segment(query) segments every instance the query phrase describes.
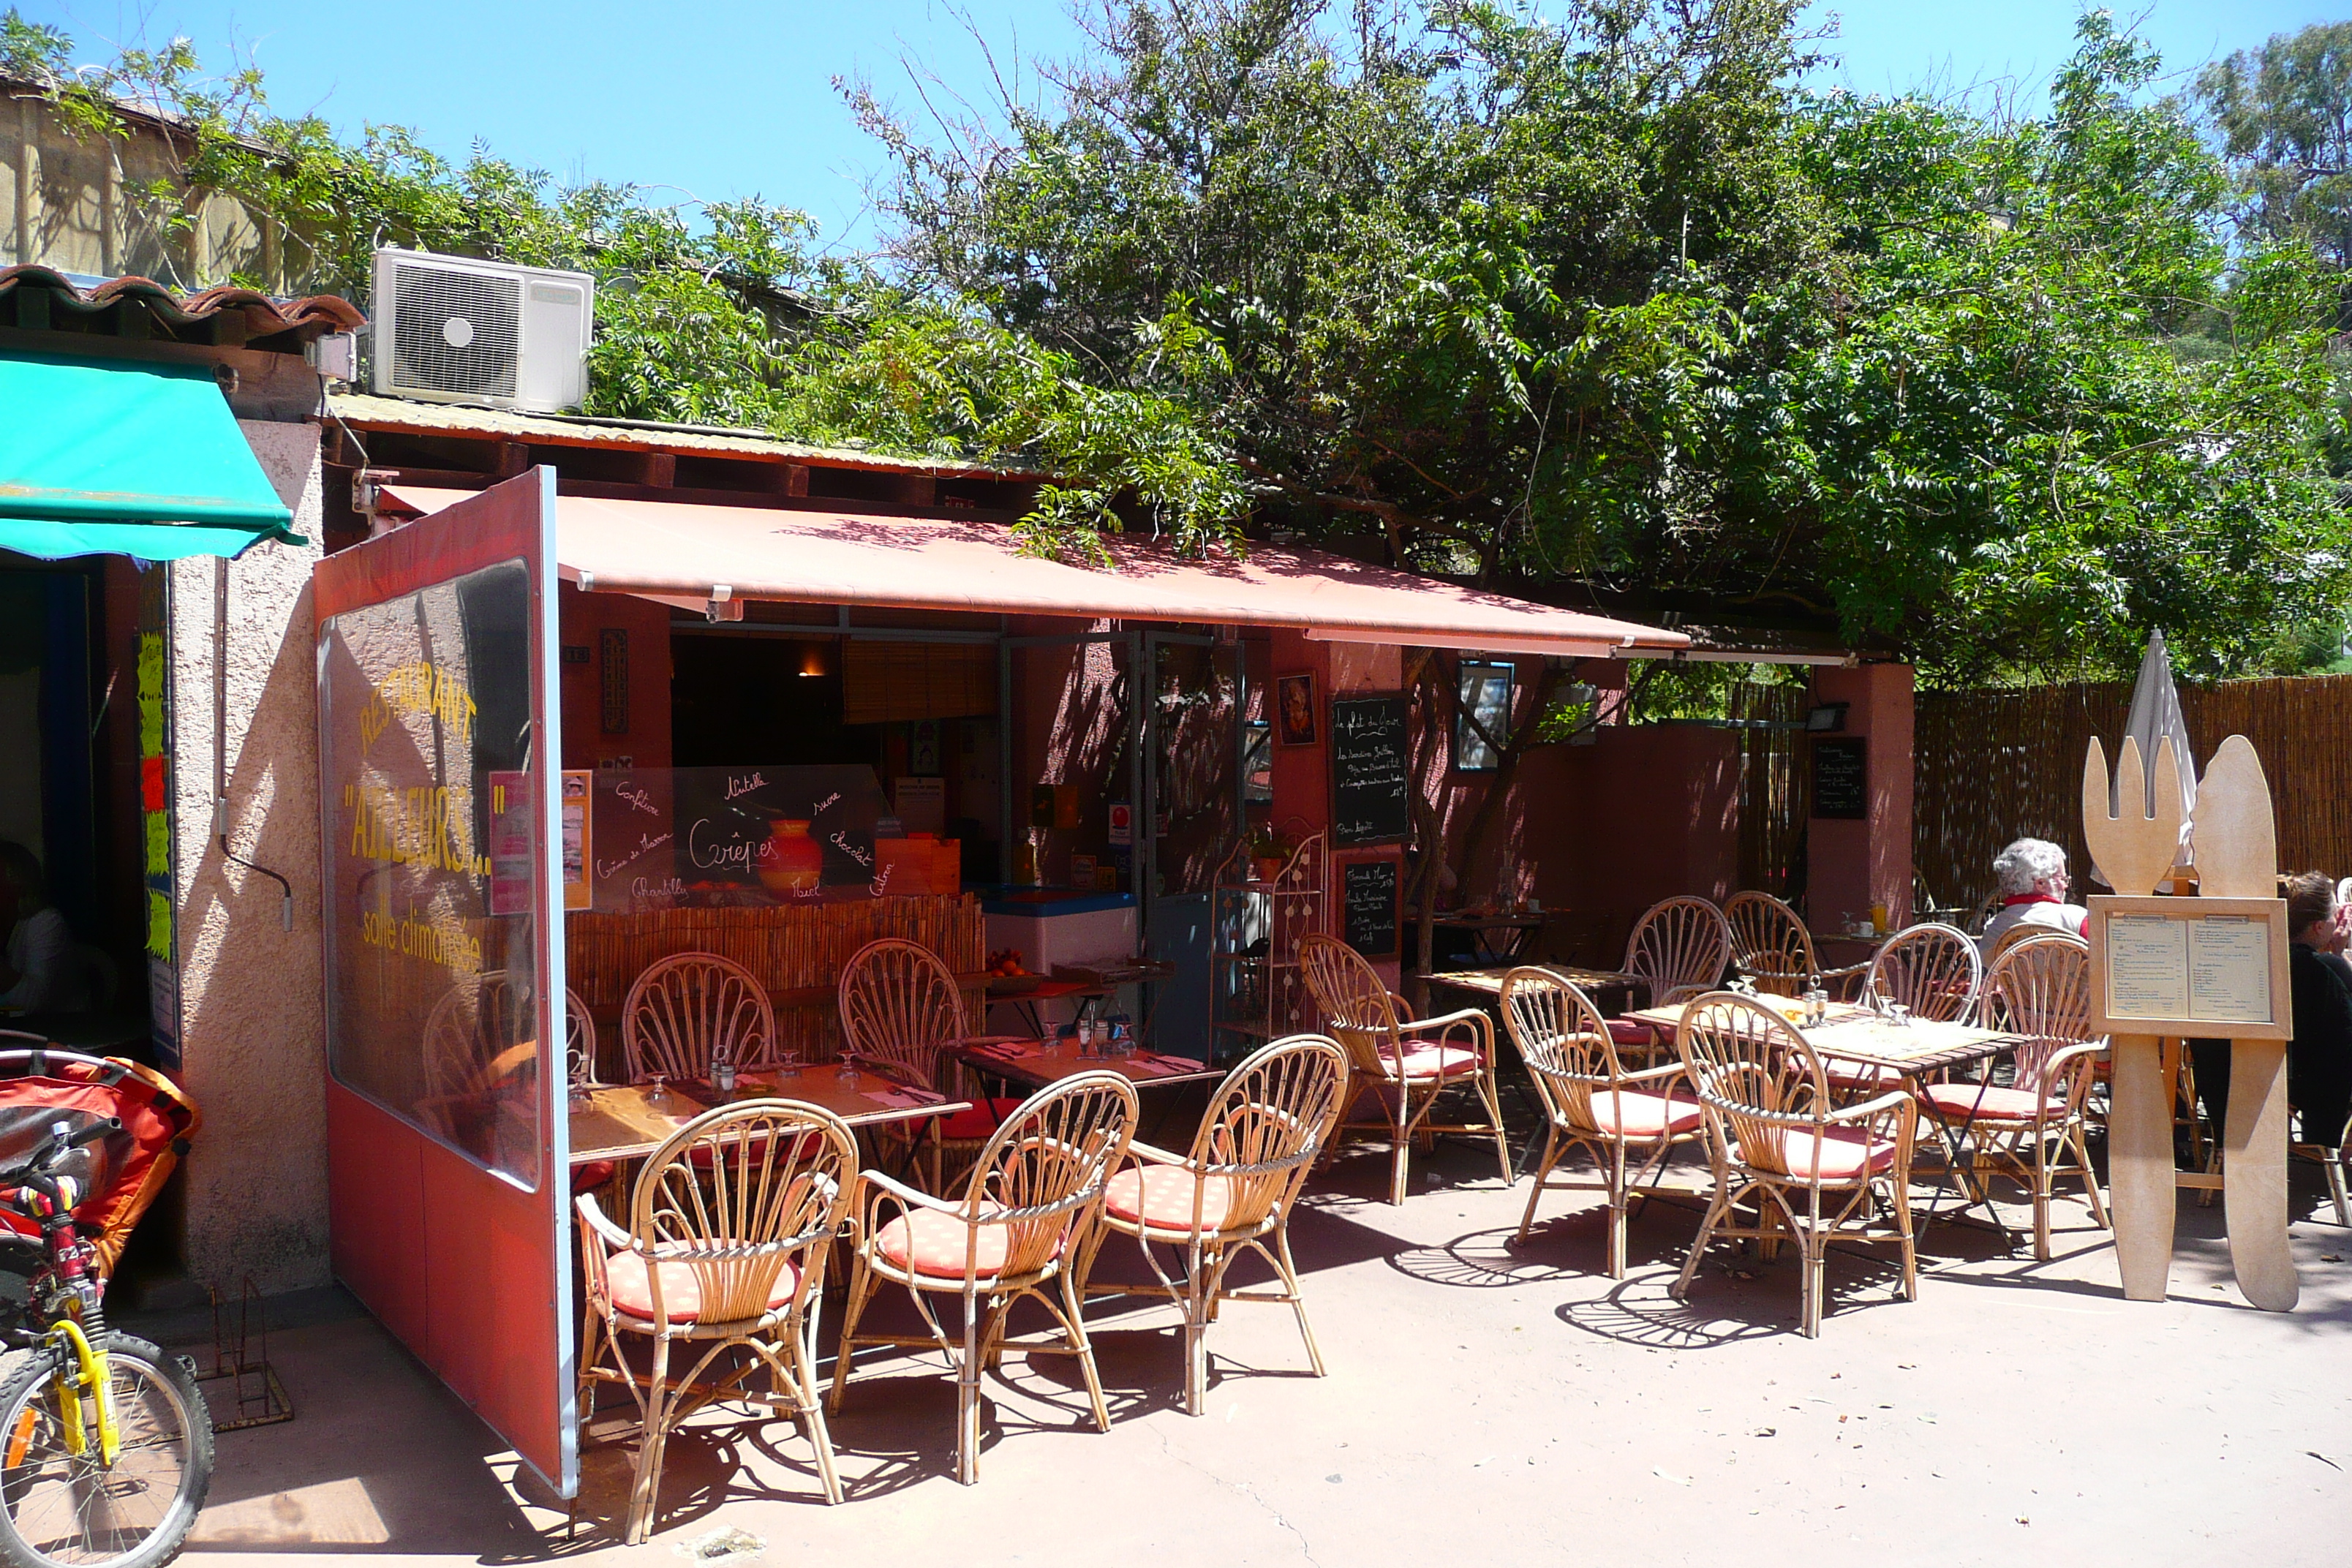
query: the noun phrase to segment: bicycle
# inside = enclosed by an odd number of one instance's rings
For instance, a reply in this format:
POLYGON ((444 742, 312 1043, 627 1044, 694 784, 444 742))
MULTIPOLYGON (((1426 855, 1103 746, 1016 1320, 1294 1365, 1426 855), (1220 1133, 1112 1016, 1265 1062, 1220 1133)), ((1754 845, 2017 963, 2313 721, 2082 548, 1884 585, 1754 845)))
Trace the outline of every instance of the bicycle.
POLYGON ((156 1568, 179 1554, 209 1489, 214 1460, 213 1427, 191 1361, 107 1326, 104 1286, 123 1238, 184 1148, 196 1113, 169 1081, 133 1064, 50 1051, 1 1053, 0 1081, 0 1141, 14 1142, 37 1117, 49 1123, 31 1154, 0 1168, 0 1275, 10 1288, 0 1299, 0 1343, 26 1357, 0 1383, 0 1558, 12 1568, 156 1568))

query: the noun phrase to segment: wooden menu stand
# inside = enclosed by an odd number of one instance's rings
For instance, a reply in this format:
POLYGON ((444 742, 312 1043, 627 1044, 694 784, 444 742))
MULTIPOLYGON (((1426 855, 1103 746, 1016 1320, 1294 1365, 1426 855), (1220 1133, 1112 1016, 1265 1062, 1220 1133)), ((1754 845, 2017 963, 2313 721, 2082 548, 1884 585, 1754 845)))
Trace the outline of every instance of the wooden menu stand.
POLYGON ((2168 740, 2155 756, 2155 814, 2139 811, 2146 779, 2135 741, 2126 738, 2117 763, 2127 811, 2111 813, 2105 757, 2095 737, 2086 757, 2083 794, 2086 842, 2117 894, 2089 900, 2094 1026, 2109 1034, 2114 1062, 2110 1121, 2111 1210, 2126 1298, 2158 1301, 2167 1295, 2179 1188, 2221 1186, 2233 1268, 2242 1293, 2258 1309, 2284 1311, 2296 1305, 2300 1287, 2287 1246, 2285 1045, 2293 1031, 2286 910, 2276 893, 2275 835, 2270 795, 2258 757, 2243 735, 2228 738, 2200 782, 2193 835, 2200 897, 2149 897, 2176 858, 2181 821, 2177 766, 2168 740), (2231 1084, 2221 1177, 2176 1170, 2167 1037, 2230 1037, 2231 1084))

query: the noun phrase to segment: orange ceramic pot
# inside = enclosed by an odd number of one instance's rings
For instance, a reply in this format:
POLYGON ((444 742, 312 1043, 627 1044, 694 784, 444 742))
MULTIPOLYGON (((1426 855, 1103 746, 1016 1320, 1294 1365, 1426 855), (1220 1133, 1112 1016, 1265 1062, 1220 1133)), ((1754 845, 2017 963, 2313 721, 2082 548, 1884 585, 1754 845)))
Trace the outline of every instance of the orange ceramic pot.
POLYGON ((821 886, 824 857, 821 845, 810 836, 811 822, 803 819, 776 819, 771 822, 771 839, 762 847, 758 865, 759 879, 770 892, 781 895, 804 894, 814 891, 821 886))

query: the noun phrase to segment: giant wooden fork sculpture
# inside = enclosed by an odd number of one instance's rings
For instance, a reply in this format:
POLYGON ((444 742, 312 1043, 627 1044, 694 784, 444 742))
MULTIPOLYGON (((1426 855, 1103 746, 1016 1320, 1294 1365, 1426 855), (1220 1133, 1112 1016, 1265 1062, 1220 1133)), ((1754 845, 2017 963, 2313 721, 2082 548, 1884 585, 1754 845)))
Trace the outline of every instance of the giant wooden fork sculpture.
MULTIPOLYGON (((2291 1310, 2300 1289, 2286 1242, 2286 1094, 2284 1039, 2233 1038, 2222 1187, 2234 1274, 2248 1301, 2267 1310, 2291 1310)), ((2167 1293, 2179 1186, 2209 1186, 2215 1178, 2179 1173, 2174 1164, 2170 1091, 2159 1036, 2116 1033, 2111 1037, 2114 1066, 2110 1137, 2111 1195, 2116 1247, 2126 1298, 2159 1301, 2167 1293)), ((2182 825, 2177 766, 2168 740, 2159 742, 2154 763, 2154 813, 2144 806, 2147 780, 2136 742, 2126 738, 2118 758, 2123 811, 2113 810, 2104 752, 2095 736, 2086 758, 2082 795, 2086 843, 2119 897, 2147 897, 2173 867, 2182 825)), ((2276 849, 2271 798, 2258 757, 2243 735, 2225 740, 2199 786, 2192 837, 2201 898, 2276 899, 2276 849)), ((2288 1015, 2288 998, 2273 995, 2275 1016, 2288 1015)))

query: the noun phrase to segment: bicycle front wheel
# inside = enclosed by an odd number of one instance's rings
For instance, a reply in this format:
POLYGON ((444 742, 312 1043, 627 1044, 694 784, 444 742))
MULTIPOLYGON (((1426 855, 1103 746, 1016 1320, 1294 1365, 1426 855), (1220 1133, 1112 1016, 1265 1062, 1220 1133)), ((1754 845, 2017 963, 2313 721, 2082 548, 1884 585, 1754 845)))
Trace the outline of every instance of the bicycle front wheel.
POLYGON ((156 1568, 176 1555, 194 1524, 211 1479, 214 1448, 211 1423, 190 1364, 144 1341, 118 1333, 109 1335, 97 1346, 108 1355, 120 1447, 114 1465, 102 1463, 93 1401, 81 1399, 78 1432, 68 1431, 62 1412, 58 1381, 74 1368, 47 1352, 37 1354, 0 1388, 0 1557, 14 1568, 156 1568))

